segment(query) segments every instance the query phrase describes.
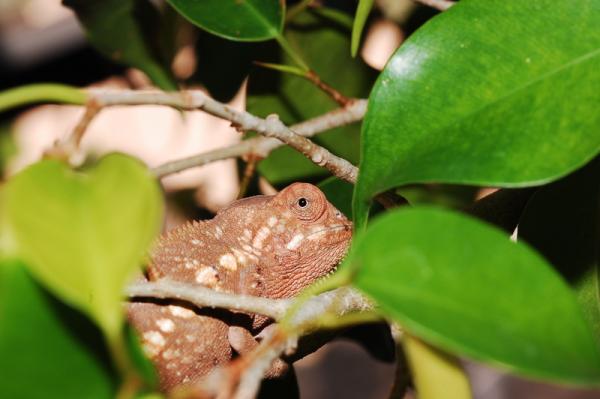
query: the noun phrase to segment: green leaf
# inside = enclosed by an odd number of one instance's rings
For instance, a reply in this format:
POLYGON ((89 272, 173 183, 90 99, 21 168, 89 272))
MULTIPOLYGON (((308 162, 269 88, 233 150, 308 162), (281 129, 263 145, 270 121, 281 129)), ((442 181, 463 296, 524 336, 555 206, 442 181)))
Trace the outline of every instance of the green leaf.
POLYGON ((112 380, 106 364, 105 354, 100 353, 98 349, 102 347, 102 337, 90 322, 72 310, 59 303, 39 287, 27 274, 23 265, 16 261, 0 260, 0 376, 0 397, 17 399, 56 398, 113 398, 116 381, 112 380))
POLYGON ((203 0, 199 1, 179 0, 167 0, 171 5, 182 15, 195 25, 209 32, 227 39, 238 41, 261 41, 275 38, 280 35, 283 28, 285 9, 284 1, 262 0, 203 0))
POLYGON ((120 335, 123 315, 121 302, 123 286, 141 264, 146 250, 159 231, 162 209, 162 197, 157 183, 146 167, 136 160, 120 154, 113 154, 104 158, 95 166, 83 172, 76 172, 56 160, 45 160, 31 166, 13 178, 5 187, 4 197, 10 225, 20 254, 36 278, 61 299, 91 316, 108 336, 114 338, 120 335))
POLYGON ((117 62, 138 68, 147 74, 150 79, 163 90, 176 90, 177 86, 172 77, 168 68, 170 60, 163 60, 152 50, 150 38, 145 34, 140 16, 142 13, 147 16, 154 6, 145 0, 105 0, 101 1, 85 0, 63 0, 64 4, 73 9, 86 32, 89 42, 98 50, 108 57, 117 62))
POLYGON ((366 21, 368 17, 372 7, 374 0, 359 0, 359 2, 356 13, 354 21, 352 30, 351 45, 351 53, 354 58, 357 53, 360 42, 361 35, 366 21))
MULTIPOLYGON (((347 15, 330 10, 326 17, 311 10, 298 15, 286 27, 285 37, 322 80, 348 97, 367 97, 376 73, 359 59, 354 59, 348 54, 349 38, 349 29, 330 17, 333 13, 342 19, 347 15)), ((249 79, 247 111, 264 117, 274 113, 278 114, 284 123, 291 125, 322 114, 339 107, 337 103, 306 79, 294 75, 277 73, 277 71, 258 69, 249 79)), ((284 183, 309 177, 326 176, 328 171, 315 165, 300 154, 286 146, 273 152, 259 164, 259 171, 270 181, 275 184, 284 183)), ((359 125, 352 125, 333 130, 315 137, 315 142, 326 147, 334 153, 352 162, 358 163, 359 141, 359 125)), ((292 58, 284 52, 279 59, 270 59, 265 61, 282 64, 294 64, 292 58)), ((280 56, 276 52, 273 57, 280 56)))
POLYGON ((598 269, 600 265, 599 259, 600 225, 600 157, 582 169, 550 185, 541 188, 528 203, 519 223, 518 238, 529 243, 547 258, 572 285, 587 318, 594 330, 596 338, 600 344, 600 298, 598 269))
POLYGON ((600 39, 600 0, 541 0, 533 2, 517 0, 497 1, 461 0, 456 6, 432 19, 409 38, 393 56, 375 85, 370 98, 362 134, 361 172, 355 191, 355 219, 360 225, 364 223, 370 198, 377 193, 396 186, 417 182, 437 182, 512 187, 536 185, 559 178, 590 160, 600 150, 600 115, 597 111, 600 100, 600 39), (557 29, 568 25, 571 29, 557 29))
POLYGON ((429 207, 415 207, 389 212, 373 222, 372 226, 357 238, 345 262, 346 267, 356 267, 355 285, 377 301, 383 311, 403 326, 409 333, 450 352, 498 365, 521 374, 556 381, 589 385, 600 384, 600 352, 571 290, 546 262, 526 245, 511 242, 506 235, 488 225, 461 214, 429 207))

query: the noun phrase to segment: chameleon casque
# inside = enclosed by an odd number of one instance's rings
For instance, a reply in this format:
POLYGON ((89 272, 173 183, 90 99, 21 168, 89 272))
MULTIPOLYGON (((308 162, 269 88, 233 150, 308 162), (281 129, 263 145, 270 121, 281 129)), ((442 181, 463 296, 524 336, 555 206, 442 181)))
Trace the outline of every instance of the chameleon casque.
MULTIPOLYGON (((202 285, 218 291, 274 298, 290 298, 318 279, 332 272, 345 254, 351 239, 352 223, 328 201, 316 186, 304 183, 294 183, 275 195, 251 197, 236 201, 221 211, 211 220, 189 223, 171 231, 159 239, 147 268, 147 278, 152 281, 163 278, 202 285)), ((242 354, 258 344, 254 337, 272 321, 263 316, 216 309, 201 309, 174 302, 133 302, 128 305, 128 318, 138 332, 145 351, 157 367, 161 390, 167 391, 178 385, 193 382, 215 367, 229 361, 237 354, 242 354)))

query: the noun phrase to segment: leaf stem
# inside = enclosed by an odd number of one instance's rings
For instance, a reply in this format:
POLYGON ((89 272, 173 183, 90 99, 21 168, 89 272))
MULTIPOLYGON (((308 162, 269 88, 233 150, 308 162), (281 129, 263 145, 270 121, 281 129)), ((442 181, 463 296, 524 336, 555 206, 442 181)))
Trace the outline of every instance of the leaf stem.
POLYGON ((316 0, 302 0, 302 1, 291 7, 287 13, 285 18, 286 22, 289 22, 305 9, 310 6, 316 0))
POLYGON ((104 336, 115 366, 120 375, 122 380, 116 395, 116 399, 129 399, 134 397, 143 384, 143 380, 138 373, 131 359, 123 332, 119 329, 117 333, 110 333, 105 331, 104 336))
POLYGON ((80 105, 84 105, 88 98, 87 94, 81 89, 71 86, 59 84, 44 83, 42 84, 34 84, 17 87, 0 92, 0 112, 13 108, 35 103, 45 102, 56 103, 62 103, 80 105))

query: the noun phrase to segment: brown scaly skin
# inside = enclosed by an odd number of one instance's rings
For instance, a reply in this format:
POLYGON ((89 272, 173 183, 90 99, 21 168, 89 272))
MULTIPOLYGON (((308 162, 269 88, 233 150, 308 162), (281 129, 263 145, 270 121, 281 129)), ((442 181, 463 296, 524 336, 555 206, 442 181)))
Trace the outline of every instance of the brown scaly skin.
MULTIPOLYGON (((314 186, 306 183, 295 183, 273 196, 257 196, 236 201, 218 213, 212 220, 187 224, 168 233, 160 239, 148 267, 148 276, 151 281, 163 278, 202 285, 220 291, 273 298, 290 298, 315 281, 331 272, 344 256, 351 238, 351 222, 326 200, 322 192, 314 186)), ((135 302, 128 305, 129 319, 140 335, 145 350, 157 367, 162 391, 167 391, 178 385, 193 382, 216 366, 228 362, 234 354, 249 351, 257 344, 253 337, 270 322, 266 317, 220 310, 191 308, 181 304, 167 303, 135 302)), ((271 371, 271 376, 283 372, 282 366, 271 371)))

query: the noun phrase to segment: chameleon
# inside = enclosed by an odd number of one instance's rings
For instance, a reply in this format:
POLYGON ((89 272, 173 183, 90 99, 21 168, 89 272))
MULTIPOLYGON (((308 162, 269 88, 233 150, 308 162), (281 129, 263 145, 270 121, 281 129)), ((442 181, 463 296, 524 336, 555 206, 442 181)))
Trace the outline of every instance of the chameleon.
MULTIPOLYGON (((210 220, 189 222, 161 236, 152 252, 146 270, 146 278, 151 281, 167 278, 171 280, 197 284, 217 291, 273 298, 290 298, 315 281, 333 272, 347 251, 352 235, 352 223, 330 203, 317 187, 307 183, 294 183, 273 196, 259 195, 238 200, 220 211, 210 220)), ((234 357, 249 351, 259 343, 255 337, 273 321, 264 316, 217 309, 202 309, 176 302, 159 302, 135 301, 128 304, 128 319, 138 333, 144 350, 154 364, 159 378, 160 389, 165 392, 183 384, 193 383, 216 367, 227 363, 234 357)), ((286 366, 273 365, 272 377, 284 373, 286 366)))

